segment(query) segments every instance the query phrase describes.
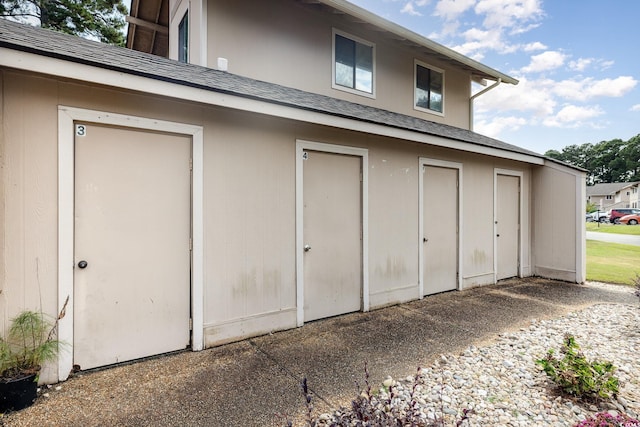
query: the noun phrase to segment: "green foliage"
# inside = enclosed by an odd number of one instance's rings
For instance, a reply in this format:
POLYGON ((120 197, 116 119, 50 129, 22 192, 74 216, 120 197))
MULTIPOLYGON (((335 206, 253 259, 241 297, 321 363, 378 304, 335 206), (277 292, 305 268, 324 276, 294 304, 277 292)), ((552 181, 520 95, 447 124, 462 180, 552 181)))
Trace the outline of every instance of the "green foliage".
POLYGON ((588 170, 587 184, 640 181, 640 134, 625 141, 618 139, 604 141, 594 144, 588 143, 580 145, 571 145, 564 148, 560 151, 554 150, 549 150, 544 155, 588 170))
POLYGON ((8 17, 21 22, 32 23, 34 19, 38 21, 41 27, 87 38, 93 38, 109 44, 124 45, 125 39, 122 29, 125 25, 124 16, 128 12, 123 0, 0 0, 0 17, 8 17))
POLYGON ((22 376, 37 373, 44 362, 54 360, 58 353, 60 342, 52 337, 55 330, 55 324, 47 320, 42 313, 30 311, 24 311, 13 319, 6 339, 0 338, 0 378, 18 378, 22 376))
POLYGON ((568 334, 564 338, 563 348, 561 350, 564 356, 561 360, 556 357, 553 349, 549 350, 546 357, 536 361, 544 370, 548 377, 552 379, 565 393, 581 398, 588 398, 605 399, 617 394, 619 385, 618 380, 614 375, 616 369, 612 363, 607 361, 588 361, 584 355, 579 350, 579 346, 572 335, 568 334))

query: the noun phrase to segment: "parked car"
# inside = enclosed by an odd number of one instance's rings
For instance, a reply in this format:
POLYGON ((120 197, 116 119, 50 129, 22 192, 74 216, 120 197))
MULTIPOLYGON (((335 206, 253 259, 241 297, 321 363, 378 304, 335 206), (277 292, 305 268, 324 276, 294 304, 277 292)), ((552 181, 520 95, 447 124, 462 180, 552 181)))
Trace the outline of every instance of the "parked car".
POLYGON ((633 225, 637 225, 640 221, 640 214, 630 214, 619 218, 619 222, 622 224, 633 225))
POLYGON ((640 209, 632 208, 615 208, 617 209, 612 209, 609 214, 609 221, 612 223, 620 223, 619 219, 624 216, 627 215, 635 214, 636 215, 640 215, 640 209))
POLYGON ((607 212, 601 211, 595 211, 590 213, 586 215, 586 220, 592 222, 605 222, 609 220, 609 215, 607 212))

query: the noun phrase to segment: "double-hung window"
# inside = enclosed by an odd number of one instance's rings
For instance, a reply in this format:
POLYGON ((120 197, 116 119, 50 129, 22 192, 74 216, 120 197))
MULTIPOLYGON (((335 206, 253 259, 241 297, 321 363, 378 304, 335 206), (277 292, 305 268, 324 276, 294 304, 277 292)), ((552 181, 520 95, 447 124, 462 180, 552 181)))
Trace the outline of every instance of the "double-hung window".
POLYGON ((334 88, 372 97, 375 96, 375 84, 374 80, 375 66, 375 45, 355 37, 334 30, 334 44, 333 55, 334 53, 333 84, 334 88))
POLYGON ((414 105, 416 109, 438 114, 444 114, 444 72, 441 70, 416 61, 415 64, 415 90, 414 105))

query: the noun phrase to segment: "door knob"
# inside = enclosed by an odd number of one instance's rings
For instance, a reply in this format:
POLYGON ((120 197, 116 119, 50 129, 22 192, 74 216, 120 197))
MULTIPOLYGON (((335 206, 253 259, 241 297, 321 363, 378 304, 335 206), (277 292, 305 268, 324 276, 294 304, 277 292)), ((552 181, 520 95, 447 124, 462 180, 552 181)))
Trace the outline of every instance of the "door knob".
POLYGON ((78 262, 78 267, 81 269, 83 269, 87 267, 88 263, 84 260, 78 262))
POLYGON ((311 246, 309 245, 305 245, 304 247, 304 251, 307 252, 311 250, 311 246))

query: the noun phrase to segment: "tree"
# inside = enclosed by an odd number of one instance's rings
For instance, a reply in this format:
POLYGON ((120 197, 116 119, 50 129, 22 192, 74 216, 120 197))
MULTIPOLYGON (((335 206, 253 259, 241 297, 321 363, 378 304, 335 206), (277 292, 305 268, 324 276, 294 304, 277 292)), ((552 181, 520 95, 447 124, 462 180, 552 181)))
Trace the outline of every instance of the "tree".
POLYGON ((564 148, 560 151, 556 150, 549 150, 544 155, 588 170, 587 184, 621 182, 633 182, 640 181, 640 134, 627 141, 616 139, 609 141, 604 141, 594 144, 571 145, 564 148))
POLYGON ((125 25, 124 17, 128 12, 123 0, 0 0, 0 17, 13 19, 21 22, 30 23, 37 21, 41 27, 55 30, 65 33, 98 40, 105 43, 120 45, 124 45, 125 39, 122 29, 125 25))

